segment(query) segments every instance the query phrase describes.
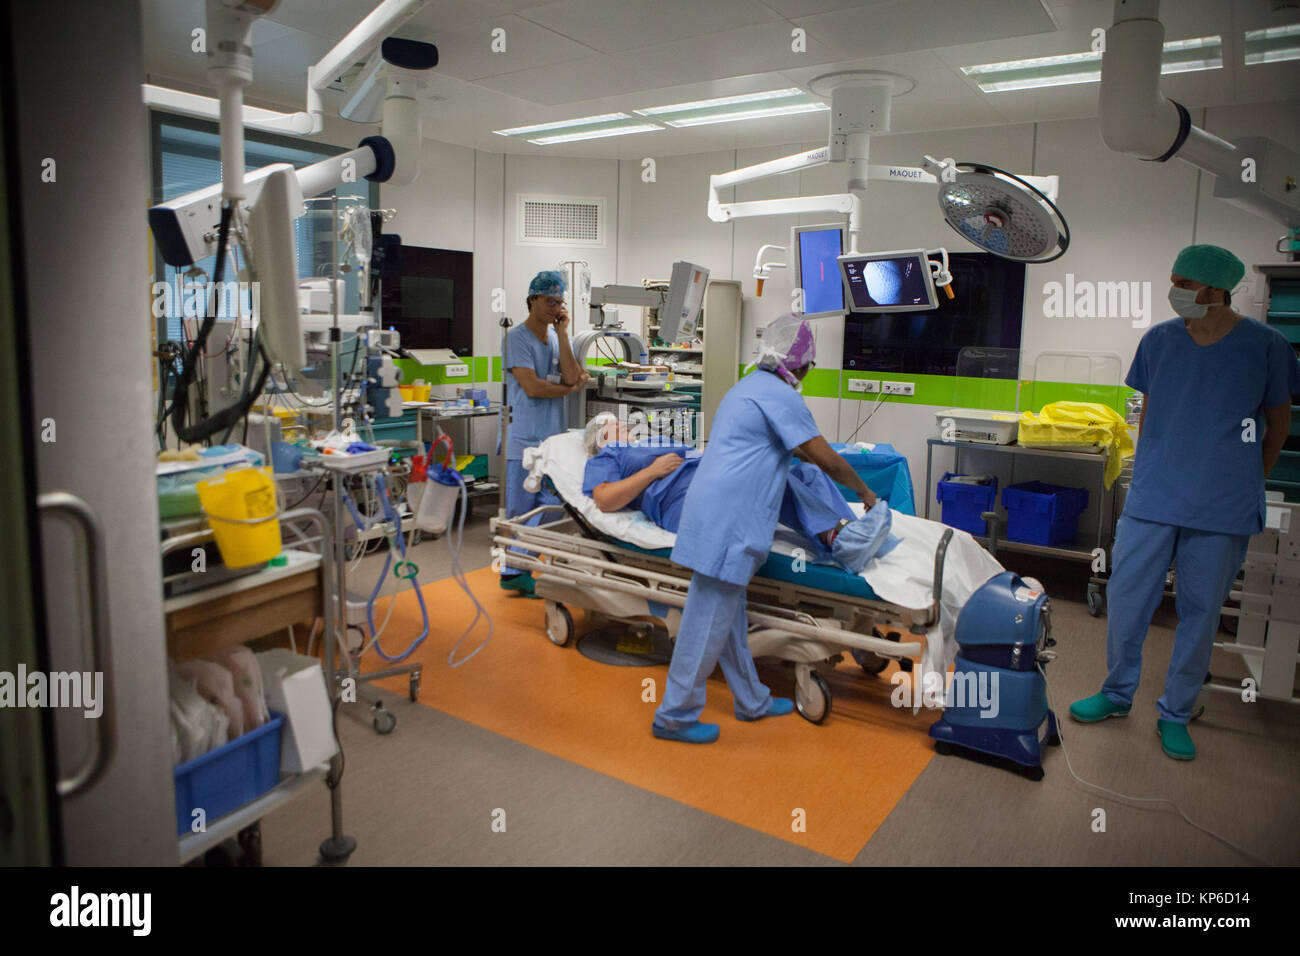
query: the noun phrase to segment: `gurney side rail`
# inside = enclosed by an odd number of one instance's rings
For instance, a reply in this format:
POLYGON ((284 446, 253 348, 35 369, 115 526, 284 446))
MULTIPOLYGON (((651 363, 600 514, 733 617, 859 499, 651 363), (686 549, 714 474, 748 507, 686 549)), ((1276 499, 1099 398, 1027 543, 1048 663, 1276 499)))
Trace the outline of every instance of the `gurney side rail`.
MULTIPOLYGON (((544 574, 553 575, 576 586, 600 587, 678 607, 685 607, 690 573, 677 575, 655 571, 644 567, 635 568, 575 553, 567 535, 526 527, 510 529, 517 532, 516 536, 494 535, 493 542, 504 547, 526 546, 531 552, 553 559, 547 562, 531 554, 512 554, 510 563, 544 574), (625 580, 630 575, 643 577, 647 583, 639 586, 625 580)), ((869 651, 887 656, 919 656, 923 650, 920 642, 896 643, 845 629, 824 627, 815 623, 816 619, 800 612, 764 604, 749 603, 747 610, 750 621, 811 641, 834 644, 869 651)), ((611 546, 584 540, 582 546, 605 550, 611 546)), ((498 520, 492 527, 510 524, 498 520)))
POLYGON ((933 597, 933 620, 937 623, 940 619, 940 614, 943 574, 946 552, 953 535, 953 529, 948 528, 944 533, 936 549, 935 566, 932 589, 933 597))

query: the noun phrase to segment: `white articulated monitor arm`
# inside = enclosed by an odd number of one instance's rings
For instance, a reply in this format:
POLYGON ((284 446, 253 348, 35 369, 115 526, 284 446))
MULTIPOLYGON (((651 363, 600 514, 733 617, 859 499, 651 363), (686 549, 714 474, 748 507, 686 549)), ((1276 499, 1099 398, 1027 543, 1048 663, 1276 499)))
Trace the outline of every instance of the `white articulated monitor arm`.
MULTIPOLYGON (((908 92, 915 84, 910 78, 881 71, 848 71, 815 78, 809 85, 812 93, 831 98, 829 142, 826 146, 709 177, 708 217, 717 223, 743 217, 821 213, 837 213, 849 215, 849 252, 857 252, 863 227, 862 200, 869 180, 933 184, 954 179, 958 174, 955 163, 934 163, 932 171, 923 168, 869 164, 869 142, 872 134, 888 132, 892 97, 908 92), (815 196, 730 202, 721 202, 718 190, 793 171, 813 168, 829 163, 846 163, 846 192, 815 196)), ((1051 200, 1055 200, 1060 182, 1057 176, 1018 176, 1051 200)))
POLYGON ((244 175, 244 125, 253 125, 242 102, 243 89, 252 79, 252 59, 248 39, 254 19, 274 9, 279 0, 208 0, 209 77, 218 88, 218 98, 194 97, 214 106, 220 118, 222 183, 159 204, 149 210, 150 225, 164 262, 181 268, 215 254, 222 201, 235 202, 237 224, 256 203, 265 179, 284 168, 294 172, 302 199, 309 199, 363 178, 402 186, 414 181, 419 171, 420 107, 413 94, 422 74, 437 63, 437 49, 431 44, 383 38, 383 33, 398 26, 427 0, 386 0, 312 69, 317 76, 359 56, 371 56, 367 68, 353 84, 344 111, 357 122, 382 122, 382 135, 365 137, 355 149, 295 171, 287 164, 274 164, 244 175))
MULTIPOLYGON (((427 4, 428 0, 384 0, 316 64, 307 70, 306 110, 290 114, 240 105, 243 125, 264 131, 292 135, 315 135, 323 130, 324 113, 321 92, 359 61, 369 59, 350 93, 374 83, 377 66, 372 59, 385 39, 427 4)), ((256 17, 270 13, 280 0, 208 0, 208 34, 205 41, 209 50, 217 49, 222 42, 232 42, 231 37, 221 35, 216 29, 216 19, 223 16, 244 26, 241 35, 232 40, 250 52, 248 28, 256 17)), ((215 119, 219 113, 219 100, 151 84, 143 84, 145 104, 187 115, 215 119)), ((348 110, 345 106, 343 113, 349 119, 348 110)))
POLYGON ((1231 143, 1194 125, 1186 107, 1164 96, 1159 89, 1165 31, 1159 17, 1159 0, 1115 0, 1113 25, 1107 33, 1102 63, 1099 118, 1103 140, 1112 150, 1128 153, 1145 161, 1164 162, 1176 157, 1216 176, 1214 196, 1295 230, 1300 227, 1300 155, 1265 137, 1245 137, 1231 143))

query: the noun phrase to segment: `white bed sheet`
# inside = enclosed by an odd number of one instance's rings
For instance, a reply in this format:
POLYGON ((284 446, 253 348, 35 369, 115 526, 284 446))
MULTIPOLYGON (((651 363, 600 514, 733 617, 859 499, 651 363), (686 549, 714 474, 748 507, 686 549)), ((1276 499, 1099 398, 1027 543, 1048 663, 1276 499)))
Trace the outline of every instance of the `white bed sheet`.
MULTIPOLYGON (((676 536, 652 523, 640 510, 627 509, 614 513, 602 513, 593 500, 581 491, 587 458, 581 430, 554 435, 536 448, 525 449, 523 467, 537 479, 546 474, 564 500, 576 508, 591 525, 606 534, 645 549, 672 548, 676 536)), ((948 525, 896 512, 892 512, 892 531, 903 540, 886 556, 874 558, 861 574, 879 598, 893 604, 917 610, 931 605, 935 550, 948 525)), ((973 593, 992 577, 1006 569, 967 532, 954 529, 945 558, 940 625, 951 660, 953 630, 958 613, 973 593)), ((779 525, 772 550, 789 555, 803 545, 802 535, 779 525)), ((863 511, 862 503, 850 503, 856 514, 863 511)))

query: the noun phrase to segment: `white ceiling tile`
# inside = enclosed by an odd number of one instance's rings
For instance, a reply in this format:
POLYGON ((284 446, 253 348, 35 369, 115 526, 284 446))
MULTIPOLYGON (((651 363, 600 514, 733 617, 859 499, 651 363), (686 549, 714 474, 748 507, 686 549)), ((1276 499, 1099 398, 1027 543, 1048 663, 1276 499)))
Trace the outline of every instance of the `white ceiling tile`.
POLYGON ((594 54, 579 60, 529 69, 481 79, 478 85, 534 103, 549 105, 559 105, 592 99, 592 93, 597 91, 605 97, 651 90, 670 84, 673 80, 666 71, 656 70, 653 65, 643 64, 633 67, 620 58, 594 54))
POLYGON ((829 62, 838 59, 827 46, 812 36, 808 36, 806 52, 793 52, 789 27, 783 22, 776 24, 764 24, 706 37, 695 37, 624 54, 629 65, 667 71, 675 84, 701 82, 712 79, 778 71, 829 62))
POLYGON ((418 39, 427 39, 422 33, 460 30, 544 5, 547 0, 431 0, 424 8, 412 17, 398 35, 418 39))
POLYGON ((331 46, 339 41, 358 23, 374 9, 375 4, 356 0, 280 0, 279 4, 267 18, 273 22, 322 37, 331 41, 331 46))
POLYGON ((832 11, 855 7, 869 7, 886 5, 896 0, 761 0, 764 4, 787 18, 805 17, 832 11))
POLYGON ((593 54, 589 48, 516 16, 504 16, 481 24, 454 31, 434 31, 426 38, 437 45, 439 52, 438 71, 467 80, 476 80, 579 59, 593 54), (495 52, 493 48, 496 29, 504 30, 504 52, 495 52))
POLYGON ((642 0, 565 0, 530 10, 524 15, 531 21, 606 53, 637 49, 689 38, 721 33, 761 23, 781 20, 781 16, 754 0, 656 0, 651 10, 642 0))
POLYGON ((891 4, 845 10, 796 19, 795 23, 831 46, 839 59, 934 48, 987 39, 1031 35, 1055 30, 1055 24, 1037 0, 897 0, 891 4))

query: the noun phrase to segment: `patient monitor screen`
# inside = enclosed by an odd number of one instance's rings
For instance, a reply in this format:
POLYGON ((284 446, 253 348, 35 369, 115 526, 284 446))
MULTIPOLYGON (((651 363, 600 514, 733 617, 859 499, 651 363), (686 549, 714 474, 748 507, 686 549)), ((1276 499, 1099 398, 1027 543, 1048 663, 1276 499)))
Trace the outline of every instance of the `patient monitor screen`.
POLYGON ((837 260, 842 253, 842 227, 836 226, 826 229, 797 231, 796 236, 799 267, 798 285, 803 291, 804 316, 816 316, 831 313, 840 313, 845 311, 843 282, 837 260))
POLYGON ((923 253, 900 253, 883 256, 858 257, 844 256, 840 260, 853 311, 896 311, 934 309, 936 305, 931 271, 926 257, 923 253))

